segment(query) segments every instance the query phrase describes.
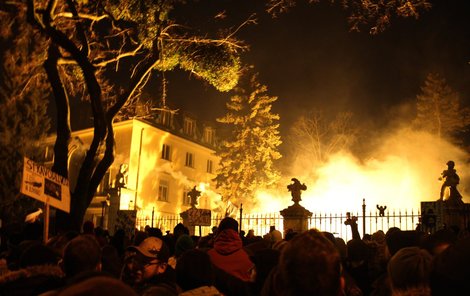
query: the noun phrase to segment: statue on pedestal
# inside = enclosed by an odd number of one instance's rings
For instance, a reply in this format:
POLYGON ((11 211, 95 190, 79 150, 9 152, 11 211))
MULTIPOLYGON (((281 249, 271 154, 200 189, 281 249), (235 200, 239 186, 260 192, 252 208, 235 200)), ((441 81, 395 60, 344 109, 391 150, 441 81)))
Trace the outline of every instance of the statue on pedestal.
POLYGON ((301 201, 301 192, 307 189, 306 185, 301 183, 298 179, 292 178, 293 183, 288 185, 287 189, 291 192, 292 200, 294 204, 280 211, 280 212, 284 219, 283 222, 285 230, 291 229, 291 230, 299 233, 308 230, 308 221, 313 214, 298 203, 301 201))
POLYGON ((307 188, 308 187, 304 184, 301 184, 299 180, 295 178, 292 178, 293 183, 287 186, 287 188, 291 193, 292 197, 292 201, 296 204, 298 204, 301 200, 301 190, 305 191, 307 188))
POLYGON ((454 170, 455 165, 454 161, 448 161, 447 164, 447 170, 444 170, 441 174, 441 178, 440 176, 439 180, 444 180, 444 181, 441 187, 439 201, 443 201, 445 189, 449 187, 450 191, 450 192, 449 196, 447 200, 456 201, 461 200, 462 196, 461 195, 457 189, 457 185, 459 184, 460 179, 456 172, 455 168, 454 170))
POLYGON ((119 196, 121 195, 121 188, 126 188, 127 184, 128 170, 128 165, 124 163, 120 165, 119 170, 115 177, 115 183, 114 188, 116 188, 119 196))
POLYGON ((195 188, 197 187, 195 185, 192 190, 189 192, 188 193, 188 197, 190 197, 190 203, 192 208, 196 208, 196 207, 198 203, 198 198, 201 194, 201 191, 199 191, 195 188))

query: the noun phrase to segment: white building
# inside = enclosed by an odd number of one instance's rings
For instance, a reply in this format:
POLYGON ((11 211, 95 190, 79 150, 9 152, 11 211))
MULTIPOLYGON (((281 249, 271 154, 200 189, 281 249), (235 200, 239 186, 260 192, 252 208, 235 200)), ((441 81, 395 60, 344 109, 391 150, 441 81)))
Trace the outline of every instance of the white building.
MULTIPOLYGON (((187 193, 196 186, 197 190, 201 191, 201 195, 198 201, 198 208, 210 210, 219 197, 215 192, 215 185, 213 181, 218 163, 218 159, 215 154, 215 127, 206 124, 199 128, 195 119, 187 115, 183 115, 178 123, 173 113, 162 111, 156 120, 131 119, 114 124, 116 148, 115 160, 104 179, 95 197, 87 211, 85 219, 94 221, 96 225, 101 225, 113 232, 118 210, 136 210, 138 228, 152 224, 152 217, 178 215, 190 207, 190 201, 187 193), (116 179, 121 168, 123 174, 116 179)), ((72 133, 71 156, 69 162, 69 174, 71 191, 75 185, 76 170, 93 136, 93 129, 86 129, 72 133)), ((46 154, 52 149, 50 145, 46 150, 46 154)))

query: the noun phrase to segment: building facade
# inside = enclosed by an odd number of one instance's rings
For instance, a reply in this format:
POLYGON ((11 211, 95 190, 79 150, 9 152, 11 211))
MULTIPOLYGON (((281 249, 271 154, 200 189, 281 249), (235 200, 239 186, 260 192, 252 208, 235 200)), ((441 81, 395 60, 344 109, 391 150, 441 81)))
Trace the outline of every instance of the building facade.
MULTIPOLYGON (((90 220, 113 233, 117 225, 118 215, 123 212, 133 213, 135 221, 148 221, 152 225, 153 217, 162 216, 177 215, 191 207, 191 203, 188 193, 194 188, 202 192, 198 200, 198 208, 205 209, 211 209, 220 197, 216 193, 214 180, 219 160, 215 153, 215 130, 213 126, 206 124, 199 127, 195 118, 188 115, 181 116, 180 120, 176 121, 172 112, 163 112, 154 120, 134 119, 122 121, 114 124, 115 140, 116 146, 114 163, 109 169, 98 190, 96 195, 87 211, 85 221, 90 220)), ((93 129, 87 129, 71 133, 73 140, 69 148, 69 175, 71 191, 75 186, 75 179, 87 148, 93 137, 93 129)), ((53 138, 46 150, 46 160, 53 161, 52 150, 53 138)), ((146 225, 136 225, 142 228, 146 225)))

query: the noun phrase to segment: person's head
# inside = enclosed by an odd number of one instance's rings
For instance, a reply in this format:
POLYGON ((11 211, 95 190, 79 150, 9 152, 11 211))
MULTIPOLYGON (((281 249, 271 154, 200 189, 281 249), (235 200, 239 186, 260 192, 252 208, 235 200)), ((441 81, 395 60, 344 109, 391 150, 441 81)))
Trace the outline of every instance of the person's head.
POLYGON ((448 295, 463 295, 461 291, 470 291, 470 283, 469 279, 470 269, 470 236, 465 238, 459 239, 456 243, 450 246, 439 254, 434 257, 433 266, 430 278, 430 284, 433 296, 448 295))
POLYGON ((277 266, 272 277, 269 284, 264 287, 263 294, 266 294, 266 287, 271 290, 268 294, 279 295, 338 295, 342 292, 341 259, 339 254, 333 243, 326 238, 318 231, 313 229, 297 235, 285 246, 282 252, 277 266))
POLYGON ((173 233, 176 239, 181 235, 184 234, 189 234, 189 229, 181 223, 179 223, 174 227, 173 232, 173 233))
POLYGON ((346 242, 340 237, 335 237, 335 241, 334 243, 337 249, 340 254, 342 261, 346 260, 348 255, 348 248, 346 242))
POLYGON ((105 276, 95 276, 84 280, 77 283, 72 284, 59 291, 54 295, 63 296, 87 295, 96 296, 100 295, 132 296, 137 294, 133 289, 125 284, 121 281, 117 279, 111 277, 105 276))
POLYGON ((252 256, 250 256, 250 260, 254 263, 254 267, 251 276, 251 280, 256 284, 260 290, 272 269, 278 264, 280 253, 280 251, 274 249, 264 248, 265 249, 256 250, 252 256))
POLYGON ((63 258, 61 264, 63 270, 68 278, 82 272, 89 271, 97 271, 101 270, 101 247, 93 235, 80 235, 68 242, 63 251, 63 258))
POLYGON ((196 249, 192 249, 184 252, 180 257, 177 262, 175 270, 176 272, 176 280, 179 287, 184 291, 191 290, 203 286, 209 286, 213 285, 214 279, 214 273, 210 258, 206 252, 196 249))
POLYGON ((388 231, 385 237, 386 245, 388 251, 390 255, 390 257, 394 255, 398 251, 402 248, 406 247, 419 246, 421 243, 422 237, 422 233, 415 231, 406 231, 396 230, 392 232, 388 231))
POLYGON ((388 264, 388 273, 393 293, 408 291, 412 289, 426 289, 429 285, 429 278, 432 267, 432 256, 426 250, 415 247, 405 247, 396 252, 396 253, 390 260, 388 264))
POLYGON ((347 242, 347 259, 352 262, 361 263, 365 263, 369 258, 369 249, 367 243, 360 239, 352 239, 347 242))
POLYGON ((137 246, 131 246, 127 248, 127 256, 125 262, 125 270, 127 274, 123 276, 125 281, 131 284, 139 284, 148 280, 155 276, 164 273, 166 269, 169 256, 169 251, 165 243, 160 238, 152 237, 148 237, 137 246))
POLYGON ((282 241, 283 237, 282 239, 282 233, 280 231, 276 231, 274 229, 271 233, 271 240, 274 245, 276 243, 282 241))
POLYGON ((163 234, 160 228, 149 228, 147 231, 149 237, 153 237, 162 238, 163 236, 163 234))
POLYGON ((427 247, 428 251, 433 255, 436 255, 442 252, 457 241, 457 234, 452 231, 453 230, 447 229, 442 229, 440 230, 439 230, 427 237, 426 242, 425 240, 427 247))
POLYGON ((45 245, 40 242, 34 242, 27 247, 21 254, 19 264, 20 268, 25 268, 30 266, 45 265, 56 265, 59 260, 59 256, 55 253, 53 249, 45 245))
POLYGON ((385 233, 381 230, 379 230, 372 234, 371 239, 372 241, 377 243, 380 244, 384 244, 385 242, 385 233))
POLYGON ((177 240, 175 246, 175 256, 178 257, 182 255, 186 250, 193 249, 195 246, 195 244, 193 240, 189 235, 185 234, 182 234, 177 240))
POLYGON ((82 227, 83 233, 84 234, 94 234, 94 223, 91 221, 85 221, 82 227))
POLYGON ((226 217, 220 221, 218 228, 218 232, 221 232, 227 229, 231 229, 237 232, 238 232, 238 228, 239 226, 238 221, 233 218, 229 217, 226 217))

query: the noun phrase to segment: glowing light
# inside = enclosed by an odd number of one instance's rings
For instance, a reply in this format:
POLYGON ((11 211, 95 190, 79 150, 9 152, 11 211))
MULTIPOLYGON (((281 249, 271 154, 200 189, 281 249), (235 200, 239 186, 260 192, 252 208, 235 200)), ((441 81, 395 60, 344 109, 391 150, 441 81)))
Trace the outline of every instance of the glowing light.
POLYGON ((122 210, 134 210, 135 195, 134 191, 126 188, 121 188, 120 200, 120 204, 119 209, 122 210))
MULTIPOLYGON (((292 175, 307 185, 307 190, 302 193, 302 200, 300 204, 309 210, 316 213, 343 213, 347 212, 360 213, 362 209, 362 199, 366 200, 367 207, 366 211, 375 213, 377 205, 386 205, 388 211, 399 210, 419 210, 421 201, 434 201, 438 199, 441 184, 438 178, 442 170, 446 168, 445 163, 451 159, 460 164, 457 170, 461 179, 459 190, 466 199, 470 196, 465 193, 468 182, 468 167, 465 163, 468 156, 466 152, 442 140, 437 139, 428 134, 415 132, 408 130, 401 130, 383 140, 383 145, 373 153, 373 157, 362 161, 350 153, 344 152, 331 155, 328 161, 322 165, 305 170, 307 157, 303 157, 301 162, 292 169, 292 175)), ((257 203, 252 212, 260 213, 277 212, 292 204, 290 194, 286 187, 290 182, 290 178, 281 183, 284 185, 273 191, 260 190, 256 195, 257 203)))

